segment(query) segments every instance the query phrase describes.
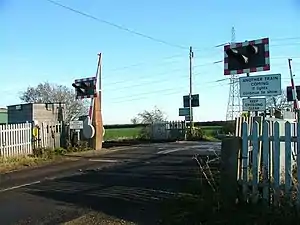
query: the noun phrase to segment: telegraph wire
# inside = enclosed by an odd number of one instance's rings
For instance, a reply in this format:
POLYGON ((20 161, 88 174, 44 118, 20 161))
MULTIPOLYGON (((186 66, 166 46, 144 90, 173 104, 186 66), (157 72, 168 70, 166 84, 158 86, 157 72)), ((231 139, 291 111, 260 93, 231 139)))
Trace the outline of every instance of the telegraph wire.
MULTIPOLYGON (((159 39, 140 32, 135 31, 128 28, 111 22, 97 17, 87 13, 78 10, 62 4, 52 0, 45 0, 55 5, 60 7, 78 14, 97 21, 127 32, 143 37, 156 42, 174 47, 187 50, 189 48, 183 46, 171 43, 164 40, 159 39)), ((271 40, 278 41, 291 40, 295 40, 300 39, 300 37, 289 37, 285 38, 275 38, 271 40)), ((285 46, 289 46, 300 45, 300 43, 286 43, 288 44, 274 45, 269 45, 274 47, 285 46)), ((212 49, 210 48, 195 48, 197 52, 198 51, 204 51, 207 49, 212 49)), ((214 46, 214 48, 218 48, 223 46, 228 43, 226 43, 214 46)), ((114 84, 123 82, 125 81, 121 81, 119 82, 115 82, 114 84)), ((137 65, 138 64, 130 66, 128 67, 137 66, 137 65)), ((125 67, 121 68, 124 69, 124 68, 125 67)), ((193 66, 196 67, 198 66, 193 66)))
MULTIPOLYGON (((197 52, 202 51, 206 51, 214 49, 221 49, 219 50, 223 51, 223 47, 230 44, 230 42, 225 42, 222 44, 216 45, 212 47, 203 48, 199 47, 192 47, 196 50, 193 50, 197 52)), ((282 38, 276 39, 278 38, 272 39, 274 38, 270 39, 273 43, 273 41, 278 42, 288 40, 300 40, 300 37, 292 37, 288 38, 282 38)), ((274 43, 276 44, 271 43, 270 46, 273 47, 287 46, 294 45, 299 45, 300 43, 296 42, 297 43, 292 43, 278 44, 274 43)))
MULTIPOLYGON (((123 86, 119 88, 117 88, 118 90, 119 91, 123 89, 129 89, 131 88, 145 86, 151 84, 159 83, 163 83, 169 81, 171 81, 169 80, 173 78, 167 77, 163 79, 157 79, 149 81, 144 81, 146 82, 136 84, 123 86)), ((176 76, 176 79, 181 78, 179 79, 185 78, 187 77, 186 73, 185 75, 176 76)), ((202 74, 204 73, 202 72, 197 72, 193 74, 195 75, 193 76, 196 76, 202 74)), ((116 89, 114 88, 107 88, 109 89, 105 89, 105 91, 114 90, 116 89)), ((164 73, 167 74, 171 74, 169 73, 164 73)), ((178 70, 176 71, 180 71, 182 70, 178 70)), ((194 77, 196 78, 198 77, 194 77)), ((213 80, 212 82, 214 82, 213 80)))
MULTIPOLYGON (((149 62, 149 60, 147 61, 137 63, 126 66, 113 68, 114 69, 109 69, 110 72, 112 72, 116 71, 129 69, 135 67, 136 67, 147 64, 155 65, 162 64, 162 65, 165 64, 161 62, 163 60, 165 60, 177 58, 182 58, 186 57, 185 55, 181 54, 176 54, 178 55, 174 55, 162 58, 158 58, 156 59, 160 60, 160 62, 157 64, 153 62, 149 62)), ((177 62, 175 61, 170 61, 173 62, 177 62)))
MULTIPOLYGON (((186 55, 182 54, 176 54, 178 55, 174 55, 161 58, 155 58, 160 62, 155 62, 147 60, 148 61, 139 62, 134 64, 128 65, 123 66, 114 68, 108 70, 109 72, 120 71, 128 69, 135 67, 138 67, 144 65, 163 65, 175 62, 177 61, 164 62, 166 63, 160 61, 165 60, 179 58, 186 58, 186 55)), ((208 52, 209 51, 214 50, 210 48, 211 49, 207 49, 208 52)), ((216 54, 212 54, 210 55, 214 55, 216 54)), ((205 50, 203 50, 203 51, 207 51, 205 50)), ((206 57, 208 57, 207 55, 206 57)))
MULTIPOLYGON (((138 97, 132 98, 129 97, 134 97, 134 95, 125 97, 124 96, 123 100, 119 98, 113 98, 110 100, 118 99, 118 101, 109 101, 109 104, 114 104, 127 102, 141 100, 149 97, 152 95, 163 94, 163 96, 167 96, 174 95, 178 94, 178 86, 176 90, 174 89, 176 88, 164 89, 158 90, 154 92, 145 93, 141 94, 138 95, 138 97), (129 98, 131 99, 128 99, 129 98)), ((221 85, 208 86, 206 87, 212 88, 226 86, 227 88, 230 83, 227 83, 220 86, 221 85)))
MULTIPOLYGON (((133 94, 128 96, 126 96, 119 98, 120 97, 113 98, 110 100, 117 99, 119 100, 117 101, 111 101, 109 102, 113 104, 116 103, 120 103, 132 101, 140 100, 144 99, 149 96, 163 93, 164 96, 166 96, 178 94, 178 89, 180 88, 184 88, 187 86, 183 85, 185 86, 178 86, 175 88, 168 88, 146 92, 137 94, 133 94), (139 97, 134 97, 137 96, 139 97)), ((205 87, 213 88, 218 87, 222 87, 226 86, 226 87, 231 84, 230 82, 230 78, 222 78, 224 79, 220 79, 212 81, 205 82, 201 82, 201 86, 202 88, 205 87), (217 85, 211 86, 203 86, 203 84, 210 84, 213 83, 217 83, 217 85), (226 83, 222 83, 225 82, 226 80, 226 83)), ((281 78, 284 80, 289 80, 289 78, 281 78)), ((200 84, 195 84, 196 86, 200 84)))
MULTIPOLYGON (((109 101, 110 104, 123 103, 125 102, 136 101, 151 97, 151 96, 159 94, 163 94, 163 96, 167 96, 174 95, 178 94, 179 91, 177 90, 184 88, 186 88, 186 85, 182 86, 179 86, 171 88, 162 89, 158 90, 154 90, 147 92, 137 94, 133 94, 128 96, 126 96, 119 98, 118 97, 110 99, 110 100, 114 100, 115 99, 119 101, 109 101)), ((230 78, 222 78, 224 79, 220 79, 212 81, 204 82, 206 83, 201 82, 201 83, 201 87, 208 88, 223 87, 227 87, 231 84, 230 82, 230 78), (211 86, 206 86, 203 84, 211 84, 213 83, 217 83, 217 85, 211 86)), ((281 78, 284 80, 289 80, 289 78, 281 78)), ((196 86, 200 85, 200 84, 193 84, 196 86)))
MULTIPOLYGON (((135 67, 136 67, 147 64, 156 65, 165 65, 170 63, 170 64, 175 62, 177 61, 172 61, 163 63, 161 62, 157 63, 157 64, 152 62, 146 61, 144 62, 142 62, 126 66, 114 68, 115 69, 110 69, 108 70, 109 72, 120 71, 128 69, 135 67)), ((186 57, 186 56, 182 54, 177 54, 179 55, 174 55, 162 58, 159 60, 165 60, 177 58, 182 57, 182 58, 186 57)), ((287 56, 275 56, 270 58, 275 59, 285 59, 287 58, 300 59, 300 56, 293 56, 295 57, 287 56)), ((286 46, 284 45, 275 45, 275 47, 286 46)), ((103 78, 104 80, 106 79, 111 77, 105 77, 103 78)), ((300 44, 300 43, 296 43, 296 45, 299 44, 300 44)), ((214 46, 217 47, 219 46, 214 46)), ((221 59, 220 62, 222 61, 221 59)))
POLYGON ((88 18, 92 19, 101 23, 106 24, 108 25, 124 31, 141 37, 163 44, 173 47, 181 49, 188 50, 189 47, 187 47, 171 43, 161 39, 153 37, 143 33, 132 30, 124 26, 119 25, 109 21, 105 20, 84 12, 65 5, 52 0, 45 0, 57 6, 73 12, 88 18))
MULTIPOLYGON (((170 74, 172 72, 186 71, 185 67, 180 69, 174 69, 170 70, 167 72, 158 73, 155 75, 163 75, 170 74)), ((219 61, 212 62, 196 65, 192 67, 195 68, 202 67, 204 66, 217 64, 218 63, 223 61, 221 60, 219 61)), ((104 85, 114 85, 116 84, 128 82, 128 78, 126 79, 115 82, 109 82, 104 85)), ((145 76, 143 75, 141 76, 135 77, 135 79, 139 79, 139 78, 143 80, 144 77, 145 79, 145 76)), ((169 77, 168 79, 170 79, 169 77)))
MULTIPOLYGON (((164 79, 159 79, 155 80, 142 83, 135 84, 131 85, 123 86, 119 88, 118 89, 117 87, 118 91, 125 89, 129 89, 131 88, 145 86, 151 84, 159 83, 163 83, 169 81, 170 81, 171 78, 169 77, 164 79)), ((184 78, 188 76, 186 75, 180 75, 182 76, 177 76, 176 79, 180 78, 184 78)), ((113 90, 116 88, 107 88, 109 89, 105 89, 105 91, 113 90)), ((198 75, 203 73, 201 72, 197 73, 194 73, 194 75, 198 75)), ((169 74, 168 72, 167 74, 169 74)))
MULTIPOLYGON (((140 77, 135 77, 136 80, 141 80, 145 82, 129 85, 123 86, 118 88, 118 90, 134 88, 134 87, 138 87, 146 85, 152 84, 169 81, 170 79, 170 77, 162 78, 164 79, 159 78, 154 80, 150 80, 146 78, 147 79, 142 79, 146 77, 142 76, 140 77)), ((211 62, 194 66, 195 68, 203 66, 215 65, 220 66, 218 65, 224 61, 222 60, 218 60, 220 61, 211 62)), ((156 74, 157 75, 166 75, 170 74, 174 72, 184 71, 187 69, 182 69, 184 68, 180 69, 177 69, 171 70, 167 72, 164 72, 156 74)), ((128 79, 124 80, 123 80, 115 82, 110 82, 106 84, 106 86, 115 85, 115 84, 124 83, 128 81, 128 79)), ((280 57, 271 57, 275 60, 288 58, 286 57, 282 57, 278 56, 280 57)), ((184 75, 176 76, 176 78, 184 78, 188 76, 185 73, 184 75)), ((201 72, 197 72, 194 74, 195 76, 205 73, 202 71, 201 72)), ((217 81, 221 82, 220 81, 230 80, 230 78, 224 78, 217 81)), ((114 87, 110 88, 106 88, 103 90, 107 91, 115 89, 114 87)), ((293 57, 296 58, 300 58, 300 57, 293 57)), ((275 64, 278 65, 278 63, 275 64)), ((211 81, 214 82, 216 81, 211 81)))
MULTIPOLYGON (((109 21, 107 20, 102 19, 92 15, 63 4, 53 0, 44 0, 52 4, 83 16, 94 20, 101 23, 111 26, 129 33, 148 39, 158 43, 164 44, 169 46, 184 50, 188 50, 190 46, 184 46, 176 44, 157 38, 128 28, 109 21)), ((204 48, 195 48, 197 52, 198 51, 205 51, 210 50, 214 48, 222 47, 222 45, 215 45, 215 46, 204 48)))
MULTIPOLYGON (((50 0, 45 0, 52 4, 83 16, 108 25, 116 28, 148 39, 156 42, 174 47, 181 49, 188 50, 188 47, 183 46, 168 42, 164 40, 150 36, 146 34, 132 30, 124 26, 119 25, 109 21, 105 20, 84 12, 60 3, 56 1, 50 0)), ((203 51, 210 50, 213 48, 218 48, 222 47, 227 44, 227 42, 222 44, 216 45, 212 47, 204 48, 194 47, 194 51, 203 51)), ((300 37, 286 37, 284 38, 273 38, 270 40, 275 41, 298 40, 300 40, 300 37)), ((294 43, 290 44, 276 45, 271 44, 270 46, 274 46, 278 47, 283 46, 289 46, 300 45, 300 43, 294 43)), ((138 65, 136 64, 137 65, 133 65, 126 67, 133 67, 138 65)), ((124 67, 123 68, 119 68, 116 70, 125 69, 124 67)))
MULTIPOLYGON (((169 88, 165 88, 157 90, 153 90, 137 94, 139 95, 139 96, 144 95, 151 95, 155 93, 159 93, 169 91, 171 90, 172 92, 175 88, 177 91, 178 94, 178 88, 184 88, 187 86, 185 85, 183 86, 177 86, 176 88, 173 87, 169 88)), ((218 83, 222 81, 227 81, 224 79, 220 80, 218 80, 205 82, 201 82, 201 83, 202 88, 204 83, 205 84, 218 83)), ((127 99, 129 97, 135 96, 136 94, 131 94, 131 95, 120 97, 115 98, 117 99, 127 99)), ((217 86, 222 86, 222 84, 218 84, 217 86)), ((198 85, 196 82, 195 85, 198 85)))

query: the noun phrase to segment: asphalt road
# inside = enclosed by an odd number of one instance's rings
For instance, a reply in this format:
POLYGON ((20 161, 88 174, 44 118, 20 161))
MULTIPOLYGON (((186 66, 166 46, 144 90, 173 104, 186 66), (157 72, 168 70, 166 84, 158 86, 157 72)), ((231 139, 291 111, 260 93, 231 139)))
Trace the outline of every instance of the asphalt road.
MULTIPOLYGON (((19 224, 62 224, 93 212, 103 213, 103 218, 95 218, 94 224, 128 224, 119 221, 129 221, 133 224, 157 224, 160 216, 160 207, 161 202, 179 193, 184 193, 185 187, 191 179, 195 179, 195 172, 198 168, 195 162, 192 158, 194 154, 213 154, 213 151, 220 151, 220 143, 208 143, 192 142, 188 143, 174 143, 148 144, 129 147, 125 147, 121 150, 100 156, 78 158, 76 161, 65 163, 63 171, 57 172, 54 165, 36 170, 14 173, 0 176, 0 225, 19 224), (115 218, 118 223, 104 222, 108 217, 115 218)), ((90 221, 84 224, 92 224, 90 221)))

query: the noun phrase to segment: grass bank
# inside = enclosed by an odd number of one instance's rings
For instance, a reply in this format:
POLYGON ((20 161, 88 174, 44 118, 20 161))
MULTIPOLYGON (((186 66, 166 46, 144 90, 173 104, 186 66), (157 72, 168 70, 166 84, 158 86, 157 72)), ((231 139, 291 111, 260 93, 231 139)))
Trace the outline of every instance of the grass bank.
POLYGON ((49 148, 40 148, 33 150, 33 154, 31 155, 26 156, 10 157, 0 157, 0 173, 5 173, 30 167, 35 167, 45 165, 50 163, 62 161, 67 160, 71 160, 71 158, 67 157, 64 156, 71 153, 80 152, 85 152, 90 150, 92 150, 84 145, 81 146, 75 147, 70 147, 66 149, 62 148, 57 148, 53 149, 49 148))
POLYGON ((49 158, 49 157, 26 156, 21 156, 19 157, 14 157, 0 158, 0 174, 14 171, 19 170, 30 167, 35 167, 45 165, 51 163, 55 161, 57 162, 58 161, 63 160, 63 157, 59 156, 49 158))

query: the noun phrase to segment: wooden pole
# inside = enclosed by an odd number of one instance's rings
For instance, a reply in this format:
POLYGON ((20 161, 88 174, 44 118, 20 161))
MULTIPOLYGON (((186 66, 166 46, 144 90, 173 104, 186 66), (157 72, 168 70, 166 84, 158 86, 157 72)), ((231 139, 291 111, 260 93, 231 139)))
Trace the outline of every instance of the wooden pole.
POLYGON ((103 133, 103 129, 102 110, 102 86, 101 82, 102 84, 101 78, 102 80, 101 55, 102 57, 101 53, 99 54, 98 55, 98 66, 97 70, 98 72, 96 76, 97 76, 97 79, 99 79, 99 85, 98 89, 99 89, 97 96, 94 100, 93 114, 92 125, 94 126, 95 130, 95 134, 93 138, 93 148, 96 150, 100 150, 102 149, 103 133))

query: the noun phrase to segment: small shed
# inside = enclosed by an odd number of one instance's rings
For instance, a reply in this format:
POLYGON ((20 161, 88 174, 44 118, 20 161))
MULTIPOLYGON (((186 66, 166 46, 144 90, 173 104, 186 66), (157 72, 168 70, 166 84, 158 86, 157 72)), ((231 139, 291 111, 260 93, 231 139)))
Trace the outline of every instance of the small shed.
POLYGON ((64 117, 65 111, 65 105, 60 103, 27 103, 23 104, 13 105, 7 106, 7 119, 8 123, 23 123, 30 122, 28 123, 37 122, 55 122, 62 121, 64 117))

